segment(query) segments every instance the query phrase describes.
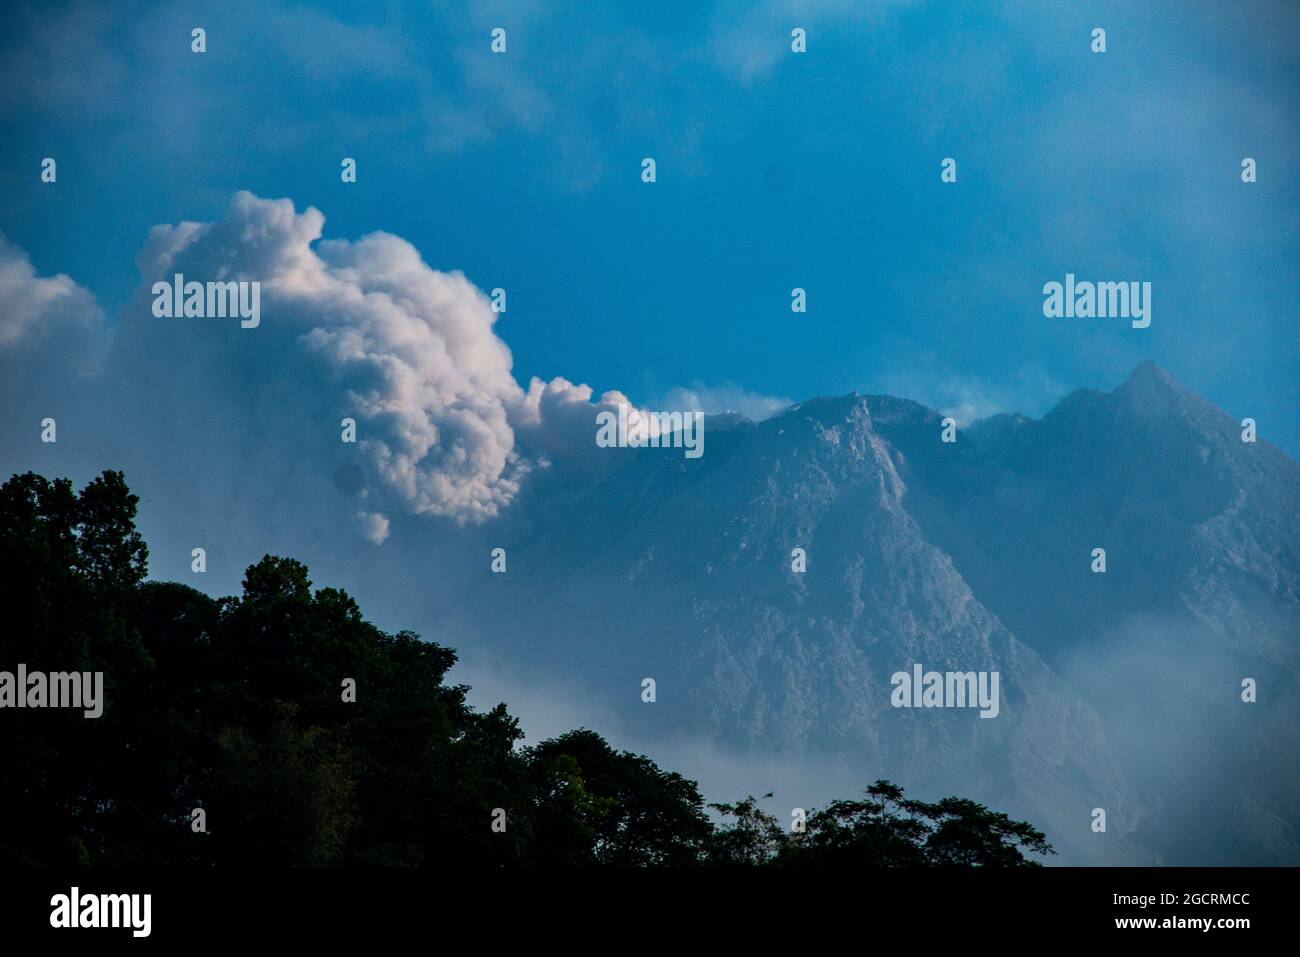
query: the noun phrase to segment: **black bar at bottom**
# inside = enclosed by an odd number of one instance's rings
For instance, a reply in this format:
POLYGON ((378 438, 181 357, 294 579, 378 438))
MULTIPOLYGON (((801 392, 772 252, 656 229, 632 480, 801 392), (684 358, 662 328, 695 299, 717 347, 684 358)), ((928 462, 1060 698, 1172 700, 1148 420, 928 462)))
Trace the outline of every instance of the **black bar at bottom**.
POLYGON ((0 871, 0 932, 7 944, 36 937, 42 945, 75 939, 79 946, 277 942, 329 944, 429 939, 431 931, 444 946, 520 944, 534 948, 568 940, 656 940, 671 947, 693 942, 760 942, 791 932, 847 931, 863 948, 903 935, 922 946, 941 940, 993 941, 1028 932, 1058 935, 1038 942, 1103 938, 1183 942, 1198 937, 1221 945, 1284 932, 1294 916, 1297 869, 1290 868, 1047 868, 1026 870, 924 870, 671 869, 469 870, 454 873, 428 870, 104 870, 73 872, 18 870, 0 871), (119 927, 54 927, 50 918, 70 924, 74 886, 79 908, 92 922, 118 919, 119 927), (143 897, 105 901, 102 895, 149 895, 148 936, 142 936, 143 897), (57 895, 68 899, 62 913, 57 895))

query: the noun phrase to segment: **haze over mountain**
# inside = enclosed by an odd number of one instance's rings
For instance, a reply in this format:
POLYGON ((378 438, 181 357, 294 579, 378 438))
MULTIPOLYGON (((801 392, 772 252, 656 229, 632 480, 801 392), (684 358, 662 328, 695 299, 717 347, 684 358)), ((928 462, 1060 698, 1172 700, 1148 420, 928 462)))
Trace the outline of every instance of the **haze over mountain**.
POLYGON ((1300 466, 1265 442, 1243 443, 1241 425, 1148 362, 1111 394, 1079 389, 1039 421, 1006 415, 976 423, 944 444, 940 413, 903 398, 857 395, 809 400, 757 425, 734 416, 707 420, 707 454, 693 462, 674 449, 618 450, 615 471, 562 503, 524 499, 530 529, 508 544, 508 574, 486 574, 462 607, 456 631, 524 674, 544 669, 565 685, 593 697, 646 737, 699 736, 755 756, 799 755, 901 780, 916 788, 965 792, 1038 820, 1069 861, 1098 863, 1298 863, 1295 798, 1300 794, 1297 681, 1300 466), (916 664, 939 671, 999 671, 1002 713, 989 721, 966 709, 891 708, 890 675, 916 664), (1259 682, 1258 704, 1240 700, 1247 676, 1259 682), (644 676, 658 683, 653 706, 639 698, 644 676), (1091 832, 1093 808, 1106 810, 1107 833, 1091 832), (1106 549, 1107 572, 1091 572, 1093 548, 1106 549), (807 572, 791 571, 794 548, 807 550, 807 572))

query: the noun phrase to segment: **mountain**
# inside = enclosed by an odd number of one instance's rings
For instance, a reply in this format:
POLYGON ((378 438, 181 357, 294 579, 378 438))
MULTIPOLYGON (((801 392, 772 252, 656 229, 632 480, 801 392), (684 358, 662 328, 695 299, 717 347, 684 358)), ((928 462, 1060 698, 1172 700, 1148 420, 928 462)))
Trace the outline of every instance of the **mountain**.
POLYGON ((622 449, 612 474, 530 514, 529 530, 509 545, 509 572, 485 576, 461 607, 460 628, 486 650, 555 676, 614 711, 646 736, 701 738, 754 757, 797 756, 900 781, 914 790, 955 791, 997 804, 1044 827, 1067 861, 1079 863, 1300 863, 1295 799, 1300 793, 1297 680, 1300 466, 1265 442, 1243 443, 1240 424, 1146 363, 1114 392, 1075 391, 1041 420, 1005 415, 974 424, 944 443, 940 413, 905 399, 856 395, 807 401, 763 422, 706 420, 706 455, 690 461, 677 449, 622 449), (974 708, 893 708, 891 676, 917 666, 941 672, 998 672, 1002 704, 996 718, 981 718, 974 708), (1258 703, 1241 701, 1243 678, 1258 682, 1258 703), (640 699, 645 677, 657 683, 653 705, 640 699), (1091 830, 1096 807, 1106 810, 1106 833, 1091 830), (1105 548, 1106 571, 1093 573, 1095 548, 1105 548), (806 572, 792 569, 794 549, 806 552, 806 572))

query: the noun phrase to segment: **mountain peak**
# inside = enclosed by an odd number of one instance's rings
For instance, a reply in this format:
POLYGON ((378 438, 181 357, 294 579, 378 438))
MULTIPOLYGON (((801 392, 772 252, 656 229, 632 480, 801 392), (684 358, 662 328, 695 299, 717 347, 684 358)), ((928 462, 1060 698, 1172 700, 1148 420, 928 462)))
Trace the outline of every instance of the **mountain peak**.
POLYGON ((1124 385, 1167 388, 1177 392, 1187 392, 1186 387, 1182 385, 1172 373, 1150 360, 1145 360, 1137 365, 1130 374, 1124 385))
POLYGON ((1173 413, 1206 429, 1212 428, 1216 421, 1227 418, 1225 413, 1184 385, 1170 372, 1149 360, 1139 364, 1124 382, 1111 393, 1112 397, 1120 401, 1121 406, 1139 412, 1145 418, 1173 413))

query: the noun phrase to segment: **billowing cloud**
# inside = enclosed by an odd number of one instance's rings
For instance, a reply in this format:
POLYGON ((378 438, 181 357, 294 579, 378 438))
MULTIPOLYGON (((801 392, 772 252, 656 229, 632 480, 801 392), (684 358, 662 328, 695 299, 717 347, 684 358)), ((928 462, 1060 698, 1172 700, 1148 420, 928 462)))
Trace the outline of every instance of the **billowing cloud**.
MULTIPOLYGON (((494 331, 496 315, 488 298, 461 273, 435 270, 403 238, 377 231, 354 241, 322 239, 325 217, 313 207, 298 212, 289 199, 268 200, 240 191, 219 222, 155 225, 137 257, 141 283, 120 316, 105 373, 66 415, 77 426, 79 460, 98 467, 124 467, 142 493, 175 499, 193 527, 186 535, 210 539, 214 525, 241 539, 321 542, 334 539, 340 522, 376 545, 394 534, 399 516, 425 516, 473 526, 497 518, 517 500, 531 472, 561 463, 594 476, 618 458, 595 445, 598 413, 635 405, 618 390, 594 396, 592 388, 560 378, 520 385, 513 376, 511 351, 494 331), (168 302, 175 283, 258 283, 259 321, 246 329, 239 317, 175 317, 157 305, 159 282, 168 302), (242 537, 229 526, 244 522, 242 537)), ((0 245, 0 350, 33 349, 44 342, 64 357, 105 338, 103 314, 90 294, 66 277, 39 278, 20 249, 0 245)), ((678 390, 665 410, 721 411, 734 408, 759 419, 784 403, 731 388, 678 390)))
POLYGON ((367 537, 380 541, 388 532, 388 509, 475 523, 495 516, 514 499, 532 463, 517 449, 511 417, 525 412, 527 398, 511 374, 511 352, 493 331, 495 315, 487 298, 460 273, 432 270, 408 242, 387 233, 374 233, 355 241, 320 241, 325 217, 313 208, 298 213, 289 200, 263 200, 243 191, 234 196, 223 222, 154 227, 138 260, 143 284, 122 325, 121 372, 144 377, 164 396, 192 396, 194 382, 213 382, 215 397, 203 396, 192 418, 211 420, 213 397, 245 422, 261 420, 266 442, 308 457, 327 434, 342 447, 340 425, 346 417, 356 421, 355 451, 344 486, 362 502, 361 524, 367 537), (259 281, 262 319, 256 328, 242 328, 236 319, 158 318, 152 314, 152 285, 180 273, 186 281, 259 281))
MULTIPOLYGON (((588 468, 597 466, 603 451, 595 445, 598 415, 604 411, 617 413, 620 406, 628 406, 630 418, 642 413, 623 393, 616 390, 605 391, 597 401, 592 401, 593 390, 589 386, 575 384, 559 377, 546 382, 534 377, 523 400, 513 409, 521 442, 528 448, 537 450, 545 463, 555 459, 584 463, 588 468)), ((647 435, 657 434, 656 426, 646 418, 647 435)))

